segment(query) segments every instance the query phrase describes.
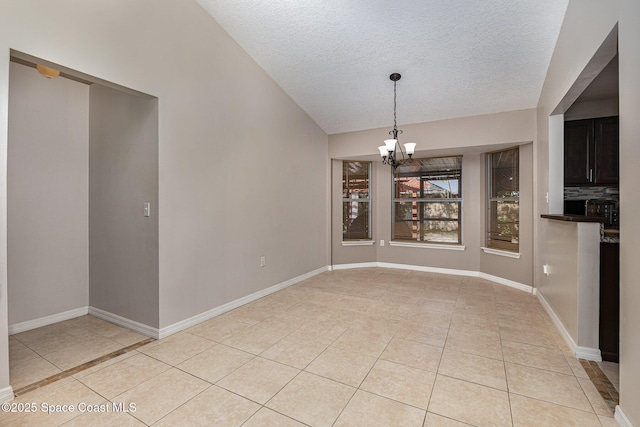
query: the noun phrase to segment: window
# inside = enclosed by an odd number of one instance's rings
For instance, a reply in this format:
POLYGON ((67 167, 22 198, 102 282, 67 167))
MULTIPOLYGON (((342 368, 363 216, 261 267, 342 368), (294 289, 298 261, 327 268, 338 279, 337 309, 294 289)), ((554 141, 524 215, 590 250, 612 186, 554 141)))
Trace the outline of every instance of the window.
POLYGON ((462 156, 436 158, 418 159, 399 166, 396 170, 394 176, 393 219, 392 239, 397 240, 436 243, 461 244, 461 209, 462 205, 461 182, 461 172, 462 156))
POLYGON ((512 149, 487 154, 488 192, 487 247, 502 250, 519 252, 519 151, 517 147, 512 149))
POLYGON ((343 240, 365 240, 371 238, 371 234, 370 225, 371 221, 370 212, 370 184, 371 162, 349 161, 343 161, 343 189, 342 193, 343 217, 343 240))

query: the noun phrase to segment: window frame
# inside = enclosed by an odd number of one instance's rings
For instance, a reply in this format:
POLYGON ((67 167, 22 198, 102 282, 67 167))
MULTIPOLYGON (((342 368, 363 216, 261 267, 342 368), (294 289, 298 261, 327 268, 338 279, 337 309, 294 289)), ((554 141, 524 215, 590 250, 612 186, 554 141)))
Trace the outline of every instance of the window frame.
MULTIPOLYGON (((420 247, 460 249, 464 249, 463 242, 463 155, 452 155, 450 156, 443 156, 420 158, 413 159, 413 162, 449 158, 454 158, 459 159, 458 193, 458 197, 436 198, 421 197, 419 198, 402 198, 396 197, 397 170, 394 170, 391 177, 392 181, 391 189, 392 191, 392 208, 391 217, 392 225, 390 246, 420 247), (403 239, 395 236, 396 218, 396 204, 402 203, 413 202, 418 203, 418 219, 412 220, 421 224, 418 239, 403 239), (444 221, 457 222, 458 225, 457 232, 458 237, 457 242, 448 241, 418 240, 426 235, 425 231, 421 226, 427 221, 444 221), (424 205, 428 203, 456 203, 458 208, 457 213, 457 219, 453 218, 424 218, 424 205)), ((420 190, 421 196, 424 196, 423 176, 428 175, 428 173, 419 172, 420 186, 420 190)), ((430 176, 438 176, 436 173, 430 176)))
POLYGON ((372 234, 372 196, 371 198, 372 182, 373 162, 369 161, 351 160, 342 160, 342 178, 341 201, 342 199, 341 208, 343 213, 342 216, 342 238, 343 246, 356 246, 360 243, 365 245, 373 243, 372 234), (344 208, 344 203, 355 203, 368 203, 367 214, 367 237, 363 238, 345 238, 346 227, 345 223, 344 208), (345 171, 345 163, 356 163, 367 164, 368 169, 367 176, 367 198, 356 198, 344 197, 345 182, 347 181, 344 171, 345 171))
MULTIPOLYGON (((489 253, 497 255, 502 255, 510 257, 519 258, 520 228, 520 155, 519 146, 516 146, 486 153, 486 199, 486 206, 485 237, 484 239, 485 247, 482 248, 485 253, 489 253), (517 186, 517 196, 503 197, 492 197, 493 191, 492 177, 494 172, 493 163, 493 155, 515 150, 517 159, 516 168, 518 177, 517 186), (517 242, 513 243, 513 237, 511 242, 501 241, 495 239, 491 239, 491 235, 494 234, 492 228, 492 202, 498 203, 503 202, 512 203, 516 202, 518 206, 518 216, 516 222, 512 223, 517 225, 517 242), (492 240, 501 242, 497 245, 491 242, 492 240)), ((496 219, 496 224, 500 224, 497 218, 496 219)), ((498 209, 495 210, 497 215, 498 209)))

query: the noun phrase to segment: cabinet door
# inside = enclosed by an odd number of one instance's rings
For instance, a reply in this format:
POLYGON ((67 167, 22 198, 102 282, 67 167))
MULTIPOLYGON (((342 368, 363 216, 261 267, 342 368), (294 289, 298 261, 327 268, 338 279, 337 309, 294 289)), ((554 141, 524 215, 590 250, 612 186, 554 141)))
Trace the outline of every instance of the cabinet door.
POLYGON ((617 363, 619 360, 619 327, 620 322, 619 317, 620 294, 619 287, 619 243, 600 243, 600 289, 599 332, 599 344, 603 360, 617 363))
POLYGON ((590 146, 593 142, 593 120, 565 121, 564 140, 564 182, 566 186, 590 185, 590 171, 591 167, 590 162, 590 146))
POLYGON ((594 183, 599 184, 618 184, 619 168, 619 150, 618 127, 618 117, 609 117, 594 120, 595 142, 595 148, 594 183))

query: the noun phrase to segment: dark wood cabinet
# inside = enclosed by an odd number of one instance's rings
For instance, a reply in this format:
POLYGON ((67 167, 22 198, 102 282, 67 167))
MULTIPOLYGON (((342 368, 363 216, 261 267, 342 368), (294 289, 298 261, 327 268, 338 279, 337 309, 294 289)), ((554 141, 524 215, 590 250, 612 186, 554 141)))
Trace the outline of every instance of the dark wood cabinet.
POLYGON ((594 135, 593 120, 579 120, 575 121, 565 122, 564 139, 564 180, 565 186, 572 186, 591 185, 590 174, 590 163, 591 159, 590 152, 590 148, 593 144, 594 135))
POLYGON ((619 302, 620 298, 619 285, 619 243, 600 243, 600 279, 599 344, 603 360, 617 363, 619 359, 619 302))
POLYGON ((619 146, 618 123, 618 117, 610 117, 608 118, 598 119, 594 120, 594 183, 599 184, 613 184, 617 185, 619 181, 619 146))
POLYGON ((618 185, 619 166, 618 117, 612 117, 571 121, 565 122, 564 141, 564 182, 566 186, 618 185))

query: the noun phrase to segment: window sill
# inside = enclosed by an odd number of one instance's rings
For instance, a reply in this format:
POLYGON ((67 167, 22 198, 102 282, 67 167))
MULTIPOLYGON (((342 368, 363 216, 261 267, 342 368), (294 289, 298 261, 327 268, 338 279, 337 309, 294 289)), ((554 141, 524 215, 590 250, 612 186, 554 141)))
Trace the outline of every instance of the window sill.
POLYGON ((521 254, 519 253, 509 251, 494 249, 493 248, 481 247, 481 250, 485 253, 501 256, 506 257, 519 259, 521 254))
POLYGON ((342 246, 370 246, 374 244, 374 240, 358 240, 354 241, 342 241, 342 246))
POLYGON ((465 250, 465 246, 463 245, 443 244, 439 244, 410 242, 390 241, 389 246, 402 247, 426 248, 431 249, 454 250, 461 251, 465 250))

